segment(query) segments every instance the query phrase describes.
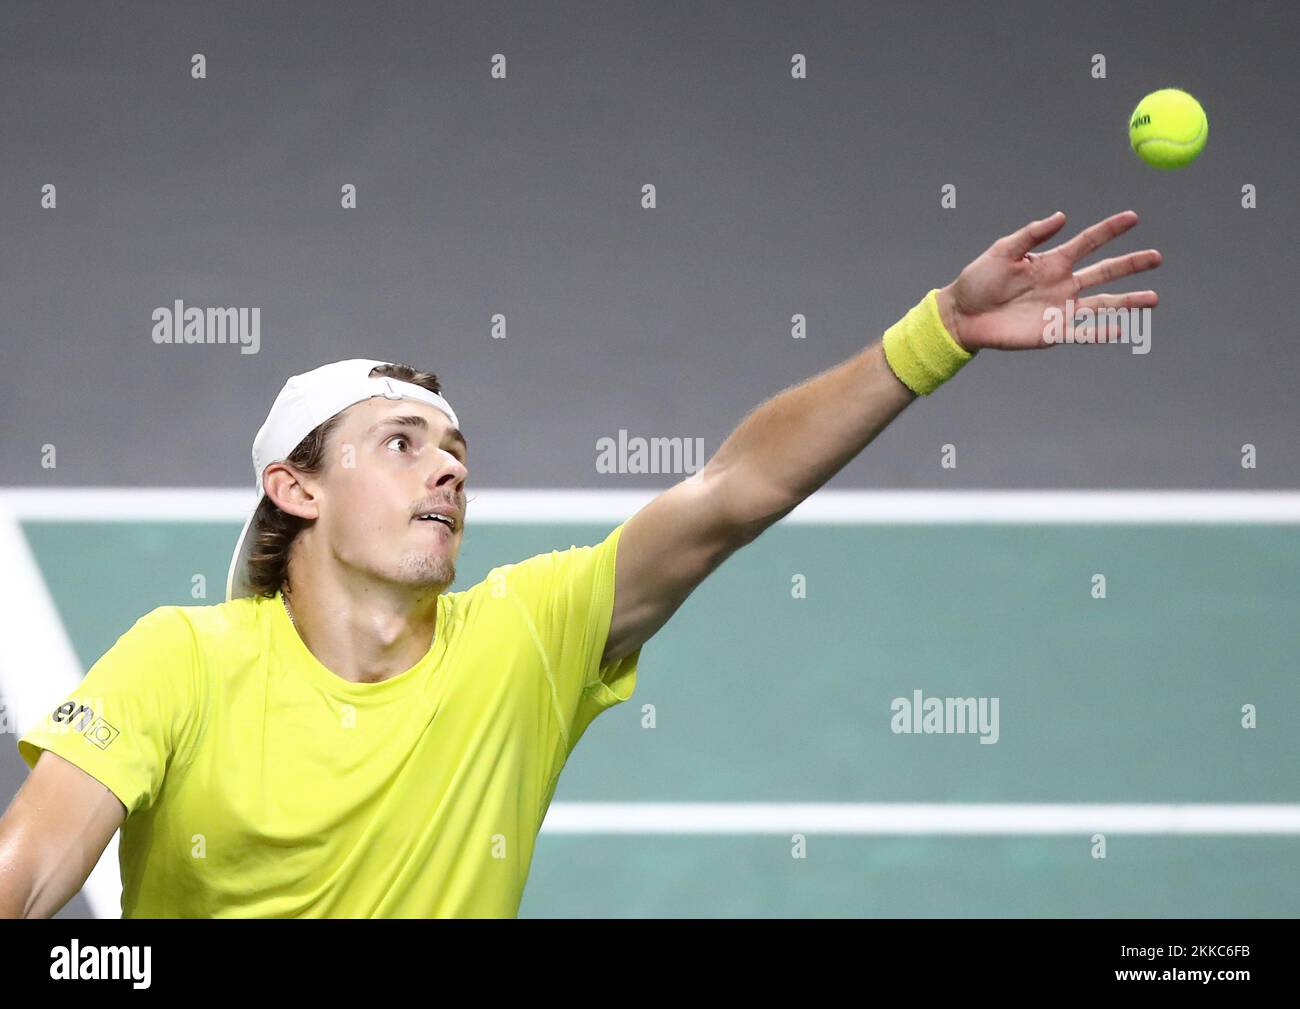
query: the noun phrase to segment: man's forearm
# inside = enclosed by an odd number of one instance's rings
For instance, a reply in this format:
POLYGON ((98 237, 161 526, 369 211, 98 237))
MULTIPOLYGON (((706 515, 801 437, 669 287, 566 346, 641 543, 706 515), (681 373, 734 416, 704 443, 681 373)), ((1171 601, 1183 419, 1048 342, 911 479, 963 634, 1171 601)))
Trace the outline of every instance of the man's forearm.
POLYGON ((927 394, 954 375, 980 349, 1021 350, 1052 346, 1046 324, 1054 311, 1152 308, 1159 302, 1155 291, 1098 294, 1074 301, 1081 290, 1159 266, 1163 256, 1154 248, 1114 257, 1075 272, 1074 265, 1138 223, 1132 210, 1112 215, 1045 253, 1030 252, 1060 230, 1066 218, 1060 211, 998 239, 946 286, 938 290, 932 303, 923 300, 888 333, 889 358, 880 341, 843 363, 777 395, 752 411, 716 452, 700 474, 711 523, 742 539, 752 539, 803 501, 852 459, 912 401, 915 393, 927 394), (889 366, 892 360, 906 384, 889 366))
POLYGON ((726 513, 744 539, 752 539, 799 504, 855 457, 916 397, 891 371, 879 340, 850 359, 774 396, 750 412, 704 467, 706 481, 714 481, 726 513))

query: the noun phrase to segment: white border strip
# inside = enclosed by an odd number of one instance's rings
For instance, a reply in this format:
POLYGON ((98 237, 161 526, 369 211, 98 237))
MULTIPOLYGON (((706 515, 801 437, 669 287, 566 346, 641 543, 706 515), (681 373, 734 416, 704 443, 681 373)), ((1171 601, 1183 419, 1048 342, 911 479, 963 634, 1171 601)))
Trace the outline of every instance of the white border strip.
MULTIPOLYGON (((81 682, 84 672, 26 539, 16 520, 5 512, 0 501, 0 568, 5 574, 0 583, 0 698, 7 705, 6 722, 16 724, 20 732, 37 723, 81 682)), ((118 836, 115 832, 81 890, 97 918, 119 918, 121 911, 121 888, 118 861, 118 836)), ((10 738, 0 731, 0 744, 13 748, 13 756, 23 764, 17 753, 17 736, 10 738)))
MULTIPOLYGON (((1300 524, 1300 491, 844 491, 822 490, 800 504, 782 521, 793 524, 1119 524, 1300 524)), ((0 490, 0 506, 23 521, 224 521, 243 523, 257 499, 252 490, 206 488, 21 488, 0 490)), ((632 515, 661 491, 567 489, 473 490, 468 508, 469 523, 619 523, 632 515)))
POLYGON ((552 804, 542 829, 555 834, 696 835, 704 834, 925 835, 1089 835, 1093 833, 1159 835, 1300 835, 1300 804, 1070 804, 752 803, 568 803, 552 804))

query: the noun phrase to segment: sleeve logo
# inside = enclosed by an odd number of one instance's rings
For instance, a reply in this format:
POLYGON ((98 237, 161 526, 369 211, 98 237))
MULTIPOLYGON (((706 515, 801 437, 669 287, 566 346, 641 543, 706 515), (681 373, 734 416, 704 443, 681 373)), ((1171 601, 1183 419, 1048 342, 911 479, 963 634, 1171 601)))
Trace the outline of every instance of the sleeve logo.
POLYGON ((93 708, 86 704, 67 701, 56 708, 51 717, 56 724, 80 733, 89 742, 105 750, 120 734, 120 730, 110 724, 102 716, 97 716, 93 708))
POLYGON ((87 740, 102 749, 106 749, 116 738, 121 732, 99 716, 91 725, 84 735, 87 740))

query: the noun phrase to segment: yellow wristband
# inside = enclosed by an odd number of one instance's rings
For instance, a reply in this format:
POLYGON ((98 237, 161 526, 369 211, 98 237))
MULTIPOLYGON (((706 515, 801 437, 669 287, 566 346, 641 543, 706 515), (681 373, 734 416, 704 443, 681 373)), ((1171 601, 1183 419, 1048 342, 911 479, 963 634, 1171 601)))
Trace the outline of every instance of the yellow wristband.
POLYGON ((917 395, 928 395, 952 376, 975 355, 960 346, 944 326, 937 304, 938 289, 933 289, 900 320, 888 329, 883 336, 883 347, 888 364, 897 377, 917 395))

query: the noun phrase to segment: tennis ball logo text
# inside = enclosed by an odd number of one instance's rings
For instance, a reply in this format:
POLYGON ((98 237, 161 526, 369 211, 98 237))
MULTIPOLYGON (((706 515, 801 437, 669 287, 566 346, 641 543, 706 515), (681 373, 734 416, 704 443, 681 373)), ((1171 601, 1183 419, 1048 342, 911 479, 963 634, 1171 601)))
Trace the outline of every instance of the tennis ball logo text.
POLYGON ((257 354, 260 348, 260 307, 241 307, 211 308, 185 307, 182 300, 177 299, 171 308, 161 306, 153 310, 151 317, 155 324, 152 331, 152 340, 156 344, 240 344, 240 354, 257 354))
POLYGON ((999 738, 999 698, 976 697, 924 697, 922 690, 914 690, 912 698, 899 697, 892 701, 891 731, 896 734, 979 734, 981 744, 995 744, 999 738))
POLYGON ((626 429, 619 429, 618 438, 602 437, 596 440, 596 469, 598 473, 616 473, 693 474, 705 464, 703 438, 628 438, 626 429))
POLYGON ((54 980, 130 980, 134 989, 148 989, 151 984, 151 946, 83 946, 74 938, 68 946, 56 946, 51 949, 50 977, 54 980))
POLYGON ((1131 353, 1144 355, 1150 351, 1151 308, 1105 308, 1098 310, 1087 308, 1077 308, 1073 299, 1067 299, 1065 310, 1051 306, 1043 311, 1044 328, 1043 333, 1045 343, 1131 343, 1131 353))

